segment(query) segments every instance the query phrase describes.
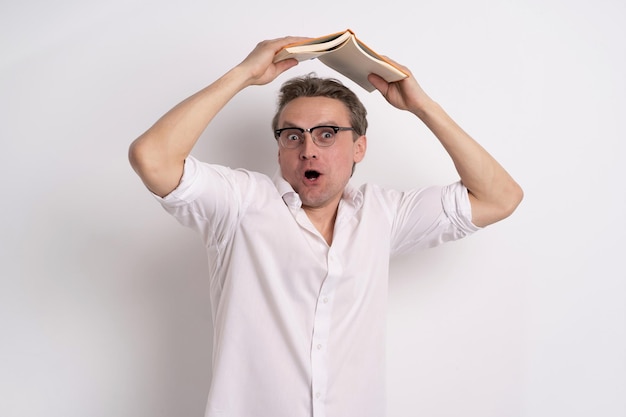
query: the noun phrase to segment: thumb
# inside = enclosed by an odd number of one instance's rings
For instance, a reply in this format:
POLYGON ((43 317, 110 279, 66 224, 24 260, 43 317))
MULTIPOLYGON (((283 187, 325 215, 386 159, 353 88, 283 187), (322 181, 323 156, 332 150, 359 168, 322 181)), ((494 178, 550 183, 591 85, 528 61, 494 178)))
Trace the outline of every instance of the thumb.
POLYGON ((299 61, 295 59, 291 58, 289 59, 283 60, 276 63, 275 64, 276 68, 279 73, 286 71, 291 68, 297 66, 299 63, 299 61))
POLYGON ((389 83, 388 83, 381 77, 376 74, 372 74, 374 73, 368 75, 368 80, 382 95, 386 97, 387 92, 389 88, 389 83))

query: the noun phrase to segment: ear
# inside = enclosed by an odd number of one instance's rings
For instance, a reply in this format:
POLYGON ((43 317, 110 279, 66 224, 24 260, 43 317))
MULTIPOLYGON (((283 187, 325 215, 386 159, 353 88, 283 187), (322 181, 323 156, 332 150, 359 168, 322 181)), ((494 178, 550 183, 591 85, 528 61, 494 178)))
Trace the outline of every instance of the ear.
POLYGON ((367 139, 365 135, 361 135, 353 144, 353 148, 354 152, 353 157, 355 163, 361 162, 363 159, 366 153, 367 145, 367 139))

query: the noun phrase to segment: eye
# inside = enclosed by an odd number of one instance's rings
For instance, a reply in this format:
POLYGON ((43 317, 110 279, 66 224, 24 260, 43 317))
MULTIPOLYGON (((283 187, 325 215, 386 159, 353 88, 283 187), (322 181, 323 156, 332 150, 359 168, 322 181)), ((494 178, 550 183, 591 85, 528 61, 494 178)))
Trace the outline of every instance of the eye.
POLYGON ((281 139, 285 142, 291 142, 293 143, 301 141, 302 137, 302 133, 297 129, 288 128, 281 131, 280 135, 281 139))
POLYGON ((328 141, 333 139, 335 135, 335 130, 330 127, 320 127, 317 133, 317 139, 320 140, 324 141, 328 141))

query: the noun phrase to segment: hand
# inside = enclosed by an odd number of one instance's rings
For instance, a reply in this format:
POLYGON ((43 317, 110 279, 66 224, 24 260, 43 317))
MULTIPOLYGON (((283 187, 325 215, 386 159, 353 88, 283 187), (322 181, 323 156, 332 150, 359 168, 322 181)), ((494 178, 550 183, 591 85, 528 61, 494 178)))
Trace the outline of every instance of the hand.
POLYGON ((289 36, 270 40, 265 40, 257 44, 256 48, 237 66, 247 72, 250 85, 263 85, 272 81, 279 75, 285 71, 297 65, 298 61, 294 59, 289 59, 275 63, 273 61, 275 54, 279 52, 284 46, 309 39, 310 38, 289 36))
POLYGON ((409 77, 396 82, 389 83, 379 76, 375 74, 369 74, 368 79, 390 104, 399 109, 403 110, 407 110, 419 116, 420 112, 428 102, 432 101, 417 82, 410 70, 406 67, 386 57, 384 58, 391 62, 396 66, 409 75, 409 77))

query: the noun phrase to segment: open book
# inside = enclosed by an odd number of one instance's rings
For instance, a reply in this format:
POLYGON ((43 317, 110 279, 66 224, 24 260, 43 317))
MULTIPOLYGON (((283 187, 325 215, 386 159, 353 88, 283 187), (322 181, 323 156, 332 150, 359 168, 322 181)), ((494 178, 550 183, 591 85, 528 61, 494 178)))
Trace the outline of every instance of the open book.
POLYGON ((396 82, 409 76, 405 73, 361 42, 349 28, 345 31, 340 32, 309 40, 288 45, 276 54, 273 62, 278 62, 290 58, 294 58, 300 61, 316 58, 329 67, 349 78, 369 92, 376 88, 366 79, 370 73, 378 74, 388 82, 396 82))

